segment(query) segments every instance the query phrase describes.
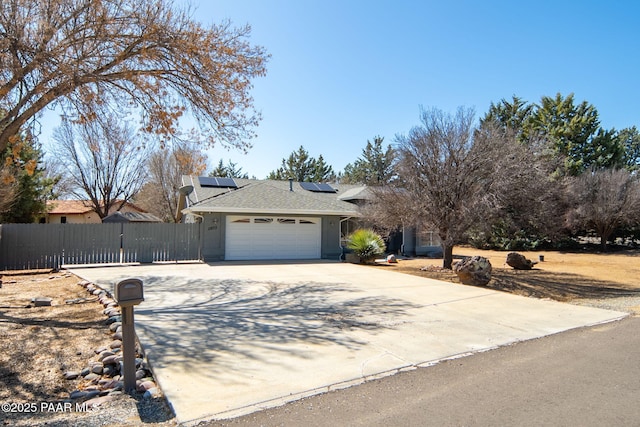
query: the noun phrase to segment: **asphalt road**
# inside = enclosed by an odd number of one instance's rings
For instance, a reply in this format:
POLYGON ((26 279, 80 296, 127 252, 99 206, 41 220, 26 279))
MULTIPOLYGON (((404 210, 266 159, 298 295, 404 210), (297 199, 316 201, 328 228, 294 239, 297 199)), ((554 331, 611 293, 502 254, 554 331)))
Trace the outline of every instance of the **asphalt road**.
POLYGON ((640 317, 632 317, 617 322, 571 331, 520 343, 365 383, 359 386, 320 395, 235 419, 215 422, 207 426, 507 426, 640 426, 640 317))

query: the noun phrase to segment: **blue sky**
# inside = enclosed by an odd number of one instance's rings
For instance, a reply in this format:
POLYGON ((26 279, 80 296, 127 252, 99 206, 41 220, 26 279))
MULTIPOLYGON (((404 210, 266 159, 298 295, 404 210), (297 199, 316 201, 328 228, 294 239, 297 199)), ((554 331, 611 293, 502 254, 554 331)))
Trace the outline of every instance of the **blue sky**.
POLYGON ((516 95, 530 102, 538 102, 541 96, 574 93, 578 102, 585 100, 597 106, 603 127, 617 129, 640 124, 640 3, 629 1, 479 1, 332 0, 188 0, 195 9, 193 17, 208 25, 227 19, 238 25, 251 24, 251 42, 265 47, 271 55, 266 76, 256 80, 252 93, 256 107, 264 116, 249 154, 217 148, 208 152, 210 164, 214 165, 221 159, 234 161, 252 176, 263 178, 280 165, 281 160, 302 145, 316 158, 321 154, 337 173, 359 156, 367 141, 380 134, 390 144, 397 134, 406 133, 419 122, 420 107, 433 107, 452 112, 459 106, 474 107, 479 117, 486 112, 490 103, 516 95))

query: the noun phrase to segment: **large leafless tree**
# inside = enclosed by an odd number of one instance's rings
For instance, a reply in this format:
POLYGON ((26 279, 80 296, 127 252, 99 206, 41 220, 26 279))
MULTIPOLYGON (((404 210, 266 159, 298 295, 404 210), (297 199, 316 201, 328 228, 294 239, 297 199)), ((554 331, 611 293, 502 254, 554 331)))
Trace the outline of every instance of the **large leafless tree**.
POLYGON ((406 225, 414 225, 436 231, 441 241, 443 252, 443 268, 452 268, 454 245, 461 243, 467 231, 478 222, 486 220, 502 205, 500 191, 505 182, 500 178, 509 175, 502 172, 510 144, 516 144, 514 137, 509 137, 505 130, 487 126, 479 129, 474 124, 474 110, 459 108, 453 116, 437 109, 423 110, 421 117, 422 124, 413 128, 407 135, 399 135, 396 139, 398 183, 372 190, 376 193, 376 201, 370 211, 378 224, 395 225, 400 222, 406 225))
POLYGON ((0 153, 7 147, 9 139, 34 120, 43 109, 57 105, 64 108, 67 115, 82 123, 93 121, 109 108, 128 108, 141 113, 145 131, 161 135, 173 135, 182 113, 189 112, 196 118, 207 141, 247 149, 259 119, 249 92, 252 79, 265 73, 266 54, 263 48, 248 43, 249 26, 235 28, 228 22, 206 28, 191 18, 190 11, 179 8, 170 0, 11 0, 0 2, 0 109, 5 110, 0 120, 0 153))
POLYGON ((569 189, 569 193, 573 206, 568 216, 569 225, 574 228, 592 230, 599 236, 602 250, 606 250, 609 238, 618 228, 626 226, 634 226, 640 224, 640 180, 637 175, 625 169, 595 169, 585 172, 578 177, 573 178, 569 189))
POLYGON ((147 151, 130 124, 120 121, 116 116, 106 116, 82 125, 74 125, 66 120, 54 133, 54 138, 57 144, 56 155, 64 167, 73 186, 73 193, 76 197, 89 200, 94 211, 103 219, 115 210, 119 210, 137 194, 145 181, 147 174, 146 163, 148 155, 147 151))

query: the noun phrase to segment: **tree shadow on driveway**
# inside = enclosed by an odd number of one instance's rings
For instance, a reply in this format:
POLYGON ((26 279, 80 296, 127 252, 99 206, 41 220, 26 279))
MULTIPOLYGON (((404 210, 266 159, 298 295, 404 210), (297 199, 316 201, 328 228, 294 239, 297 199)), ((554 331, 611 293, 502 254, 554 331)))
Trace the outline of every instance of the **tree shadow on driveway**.
MULTIPOLYGON (((303 358, 310 356, 305 352, 287 345, 292 344, 337 345, 354 350, 365 343, 357 338, 353 331, 367 331, 371 333, 391 327, 398 319, 409 318, 408 310, 421 306, 408 301, 382 296, 357 297, 358 290, 339 283, 305 282, 290 284, 230 279, 192 280, 181 277, 145 277, 145 302, 136 308, 136 327, 143 346, 149 346, 155 362, 166 363, 184 363, 185 367, 194 360, 205 363, 220 360, 221 354, 233 354, 239 357, 257 360, 264 358, 265 351, 272 356, 265 362, 278 363, 271 357, 279 352, 303 358)), ((216 363, 215 369, 224 369, 216 363)))

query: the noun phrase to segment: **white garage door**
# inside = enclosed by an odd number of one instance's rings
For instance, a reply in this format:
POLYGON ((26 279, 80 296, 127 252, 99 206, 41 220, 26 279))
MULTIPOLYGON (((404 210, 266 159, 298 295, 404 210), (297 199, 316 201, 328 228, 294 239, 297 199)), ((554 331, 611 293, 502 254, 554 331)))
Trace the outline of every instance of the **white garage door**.
POLYGON ((225 259, 230 260, 294 259, 319 259, 321 255, 321 219, 313 217, 307 218, 292 217, 242 216, 227 216, 226 225, 225 259))

